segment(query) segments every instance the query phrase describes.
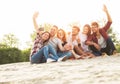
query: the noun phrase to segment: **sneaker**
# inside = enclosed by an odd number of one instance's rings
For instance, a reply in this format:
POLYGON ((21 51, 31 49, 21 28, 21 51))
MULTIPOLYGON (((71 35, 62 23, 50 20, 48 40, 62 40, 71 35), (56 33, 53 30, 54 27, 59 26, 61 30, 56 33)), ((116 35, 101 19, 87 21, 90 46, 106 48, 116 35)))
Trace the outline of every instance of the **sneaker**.
POLYGON ((48 63, 56 62, 57 61, 50 58, 48 58, 47 60, 47 64, 48 63))
POLYGON ((65 56, 62 57, 57 60, 60 61, 66 61, 67 59, 67 57, 65 56))

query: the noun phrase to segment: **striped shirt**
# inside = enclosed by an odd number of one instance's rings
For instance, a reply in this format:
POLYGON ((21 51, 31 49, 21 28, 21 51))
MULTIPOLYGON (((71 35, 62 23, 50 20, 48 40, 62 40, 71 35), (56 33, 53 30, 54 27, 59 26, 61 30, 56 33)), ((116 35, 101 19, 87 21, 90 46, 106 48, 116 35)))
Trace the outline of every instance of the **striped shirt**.
POLYGON ((57 51, 58 49, 58 45, 60 41, 59 40, 57 37, 53 37, 52 39, 51 37, 48 43, 50 45, 57 51))

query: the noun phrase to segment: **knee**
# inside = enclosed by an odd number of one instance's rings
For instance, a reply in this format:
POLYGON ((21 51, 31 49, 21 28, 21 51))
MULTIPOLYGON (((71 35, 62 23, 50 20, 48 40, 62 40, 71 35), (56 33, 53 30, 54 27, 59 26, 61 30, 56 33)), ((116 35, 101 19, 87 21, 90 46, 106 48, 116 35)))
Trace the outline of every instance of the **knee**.
POLYGON ((47 45, 43 47, 45 50, 48 50, 49 48, 47 45))
POLYGON ((67 54, 68 57, 72 56, 72 52, 69 51, 67 54))

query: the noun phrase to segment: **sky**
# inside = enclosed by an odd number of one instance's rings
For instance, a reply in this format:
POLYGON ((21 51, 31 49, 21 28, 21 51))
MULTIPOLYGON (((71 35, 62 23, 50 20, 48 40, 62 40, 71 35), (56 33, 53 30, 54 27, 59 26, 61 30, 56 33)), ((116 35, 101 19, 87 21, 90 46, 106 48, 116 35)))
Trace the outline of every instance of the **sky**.
POLYGON ((106 4, 107 6, 113 21, 112 25, 111 26, 113 27, 113 31, 116 33, 118 33, 118 39, 120 36, 120 29, 119 31, 120 25, 119 27, 120 21, 120 12, 119 10, 120 6, 118 0, 0 0, 0 38, 1 40, 4 34, 12 33, 20 40, 21 46, 19 47, 24 48, 27 46, 25 42, 30 41, 30 34, 34 31, 34 27, 32 21, 32 17, 34 13, 34 12, 38 11, 39 13, 39 17, 38 15, 37 21, 39 25, 45 23, 49 23, 57 25, 59 27, 65 28, 65 30, 68 30, 68 24, 74 22, 78 22, 81 24, 79 25, 84 25, 85 23, 89 23, 92 21, 98 20, 102 21, 103 18, 107 19, 106 18, 105 14, 102 9, 103 4, 106 4))

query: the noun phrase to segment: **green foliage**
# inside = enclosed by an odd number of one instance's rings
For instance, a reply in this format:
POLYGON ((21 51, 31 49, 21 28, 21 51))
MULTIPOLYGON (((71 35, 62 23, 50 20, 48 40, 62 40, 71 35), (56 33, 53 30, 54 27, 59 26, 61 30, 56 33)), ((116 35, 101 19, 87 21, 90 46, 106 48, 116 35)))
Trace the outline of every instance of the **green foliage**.
POLYGON ((19 42, 18 38, 15 37, 15 35, 10 33, 11 34, 8 34, 4 35, 3 39, 2 40, 2 45, 6 45, 8 48, 17 47, 18 47, 19 42))
POLYGON ((120 40, 118 44, 116 44, 117 53, 118 51, 120 54, 120 40))
POLYGON ((36 32, 34 30, 32 34, 30 34, 30 35, 32 42, 34 41, 36 36, 36 32))
POLYGON ((117 36, 118 34, 114 32, 113 33, 113 28, 111 27, 108 31, 109 36, 113 39, 112 40, 115 45, 118 52, 120 52, 120 38, 119 40, 117 36))
POLYGON ((1 43, 0 44, 0 64, 12 63, 19 62, 24 62, 29 61, 30 50, 31 46, 29 46, 29 49, 24 50, 20 50, 16 47, 18 47, 18 39, 12 34, 8 34, 4 35, 4 36, 1 43))
POLYGON ((112 39, 112 40, 115 44, 119 44, 120 40, 116 38, 119 38, 117 37, 117 33, 113 32, 113 28, 112 27, 107 31, 109 32, 107 32, 112 39))
POLYGON ((12 63, 19 62, 25 62, 29 61, 30 51, 32 50, 28 49, 24 50, 20 50, 17 48, 0 48, 0 64, 12 63))
POLYGON ((7 45, 3 44, 0 44, 0 48, 7 48, 7 45))
POLYGON ((21 55, 22 57, 21 51, 17 48, 0 48, 0 60, 1 58, 0 64, 11 63, 17 62, 21 62, 22 60, 21 55))
POLYGON ((22 51, 22 57, 24 62, 30 61, 29 60, 29 58, 31 50, 30 48, 28 49, 26 49, 22 51))
POLYGON ((50 31, 50 30, 52 26, 52 24, 46 23, 44 25, 45 31, 50 31))

